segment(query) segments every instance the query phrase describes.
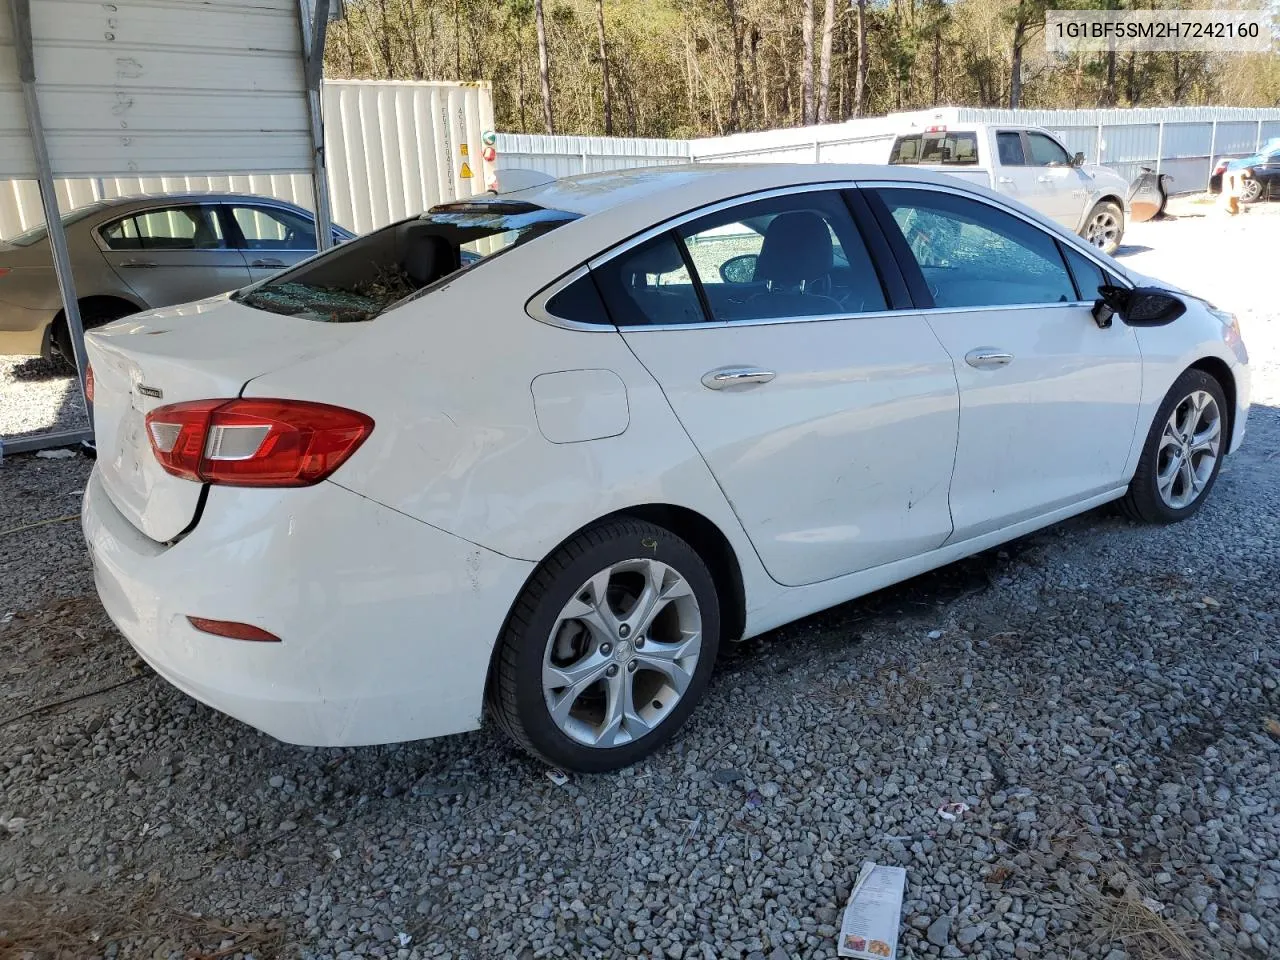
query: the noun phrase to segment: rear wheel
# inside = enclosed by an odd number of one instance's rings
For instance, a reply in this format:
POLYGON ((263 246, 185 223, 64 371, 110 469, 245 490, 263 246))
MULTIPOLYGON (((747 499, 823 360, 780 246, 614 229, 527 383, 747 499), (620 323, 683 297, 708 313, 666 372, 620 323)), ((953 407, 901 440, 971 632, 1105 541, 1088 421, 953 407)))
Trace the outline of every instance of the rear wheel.
POLYGON ((1124 219, 1123 212, 1119 205, 1109 200, 1096 204, 1090 213, 1082 235, 1088 242, 1109 255, 1114 255, 1121 243, 1124 230, 1124 219))
POLYGON ((704 692, 716 657, 720 629, 719 604, 712 578, 703 560, 685 541, 664 528, 639 520, 617 519, 588 528, 557 549, 538 569, 515 604, 498 646, 488 693, 490 712, 518 745, 556 766, 584 772, 608 771, 634 763, 670 739, 687 719, 704 692))
POLYGON ((1167 523, 1184 519, 1199 511, 1217 478, 1229 441, 1225 428, 1226 401, 1223 389, 1217 380, 1200 370, 1188 370, 1176 381, 1159 409, 1149 432, 1138 467, 1122 505, 1130 517, 1148 522, 1167 523))
MULTIPOLYGON (((87 331, 133 313, 137 309, 123 302, 92 302, 81 305, 80 311, 83 329, 87 331)), ((67 368, 74 369, 75 365, 74 352, 71 342, 70 332, 65 313, 61 313, 55 321, 51 336, 54 359, 61 359, 67 368)))

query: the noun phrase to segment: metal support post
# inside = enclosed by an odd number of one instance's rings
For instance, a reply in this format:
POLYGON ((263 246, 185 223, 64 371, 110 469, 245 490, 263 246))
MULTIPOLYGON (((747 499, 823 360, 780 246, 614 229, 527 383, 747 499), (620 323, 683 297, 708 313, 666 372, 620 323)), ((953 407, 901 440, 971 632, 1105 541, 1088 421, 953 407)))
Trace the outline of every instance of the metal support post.
POLYGON ((66 240, 58 203, 37 94, 31 23, 30 0, 10 0, 9 4, 12 17, 14 44, 28 127, 56 278, 61 295, 78 375, 81 397, 92 423, 92 412, 84 394, 86 363, 82 323, 66 240))
POLYGON ((330 0, 315 0, 313 11, 307 0, 299 0, 299 19, 302 41, 312 152, 312 175, 317 234, 317 249, 328 250, 333 244, 332 213, 325 151, 322 109, 321 84, 323 77, 323 61, 330 10, 330 0))

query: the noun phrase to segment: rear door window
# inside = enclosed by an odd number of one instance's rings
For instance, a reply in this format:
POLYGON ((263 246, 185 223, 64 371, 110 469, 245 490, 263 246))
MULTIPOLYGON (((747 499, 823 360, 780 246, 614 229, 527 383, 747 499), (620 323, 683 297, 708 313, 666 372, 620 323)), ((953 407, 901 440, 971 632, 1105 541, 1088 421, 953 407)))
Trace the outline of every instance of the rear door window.
POLYGON ((836 192, 808 191, 751 202, 712 214, 679 228, 714 320, 724 322, 846 315, 886 310, 886 301, 872 262, 843 199, 836 192))
POLYGON ((1020 133, 1005 131, 997 133, 997 146, 1000 164, 1004 166, 1021 166, 1026 164, 1022 139, 1020 133))
POLYGON ((891 151, 889 163, 894 164, 969 165, 977 164, 979 159, 977 137, 975 132, 940 132, 907 135, 898 138, 891 151))
POLYGON ((111 250, 147 250, 154 251, 171 250, 224 249, 226 245, 220 225, 212 207, 193 205, 154 210, 129 216, 113 222, 101 228, 100 234, 111 250))
POLYGON ((426 290, 463 269, 471 269, 516 246, 532 240, 578 218, 578 214, 543 208, 529 203, 475 200, 437 206, 419 217, 406 220, 358 238, 238 292, 234 297, 248 307, 325 322, 353 322, 370 320, 405 299, 426 290))
POLYGON ((675 234, 668 232, 644 242, 593 268, 593 274, 613 320, 619 327, 702 323, 707 321, 697 289, 690 274, 681 246, 675 234))

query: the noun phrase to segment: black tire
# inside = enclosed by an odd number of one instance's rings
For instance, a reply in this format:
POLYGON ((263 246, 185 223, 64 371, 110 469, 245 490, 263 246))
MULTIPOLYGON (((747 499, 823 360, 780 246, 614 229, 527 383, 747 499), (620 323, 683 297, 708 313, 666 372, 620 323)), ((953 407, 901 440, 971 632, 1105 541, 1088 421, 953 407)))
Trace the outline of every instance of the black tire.
MULTIPOLYGON (((95 303, 81 305, 81 318, 83 329, 87 331, 133 313, 137 309, 123 303, 95 303)), ((55 320, 51 334, 52 359, 56 360, 60 359, 67 368, 74 370, 75 362, 69 329, 64 312, 55 320)))
POLYGON ((1214 486, 1230 441, 1228 433, 1229 413, 1223 388, 1217 379, 1200 370, 1192 369, 1183 373, 1173 385, 1158 410, 1144 442, 1142 454, 1126 495, 1120 502, 1122 509, 1131 519, 1151 523, 1170 523, 1184 520, 1199 511, 1214 486), (1219 412, 1219 445, 1216 457, 1202 489, 1189 503, 1181 507, 1171 506, 1159 492, 1158 475, 1163 466, 1161 448, 1166 426, 1171 416, 1190 397, 1201 390, 1212 396, 1219 412))
POLYGON ((1108 255, 1114 255, 1122 244, 1125 224, 1123 210, 1117 203, 1110 201, 1101 201, 1093 207, 1086 220, 1081 236, 1108 255), (1103 239, 1097 227, 1099 219, 1108 217, 1115 223, 1114 233, 1103 239))
POLYGON ((626 767, 655 751, 681 728, 706 690, 721 639, 719 602, 712 577, 700 555, 684 540, 660 526, 629 518, 618 518, 589 527, 556 549, 537 569, 512 608, 494 655, 487 697, 489 710, 500 726, 520 748, 555 766, 581 772, 601 772, 626 767), (619 746, 591 747, 566 734, 553 720, 543 687, 544 658, 562 609, 599 572, 629 561, 657 560, 671 568, 689 585, 700 615, 701 645, 688 687, 649 732, 619 746))

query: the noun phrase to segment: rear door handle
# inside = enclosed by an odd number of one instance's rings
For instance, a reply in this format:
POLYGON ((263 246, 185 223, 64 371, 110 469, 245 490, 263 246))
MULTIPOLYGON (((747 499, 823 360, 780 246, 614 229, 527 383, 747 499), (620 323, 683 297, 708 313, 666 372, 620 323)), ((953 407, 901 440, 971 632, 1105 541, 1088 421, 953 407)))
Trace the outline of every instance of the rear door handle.
POLYGON ((280 268, 286 266, 285 262, 272 258, 253 260, 249 265, 254 268, 280 268))
POLYGON ((775 378, 776 372, 756 367, 736 366, 729 366, 710 371, 703 376, 701 381, 707 388, 715 390, 766 383, 775 378))
POLYGON ((971 366, 978 369, 994 369, 1005 366, 1011 362, 1014 358, 1012 354, 993 347, 980 347, 972 350, 966 354, 965 361, 971 366))
POLYGON ((152 268, 158 265, 153 261, 133 259, 135 260, 124 261, 121 265, 122 267, 133 268, 152 268))
POLYGON ((1011 184, 1015 181, 1010 177, 997 177, 997 183, 1004 184, 1011 184))
POLYGON ((1049 176, 1037 176, 1037 182, 1044 183, 1049 183, 1053 182, 1053 178, 1049 176))

